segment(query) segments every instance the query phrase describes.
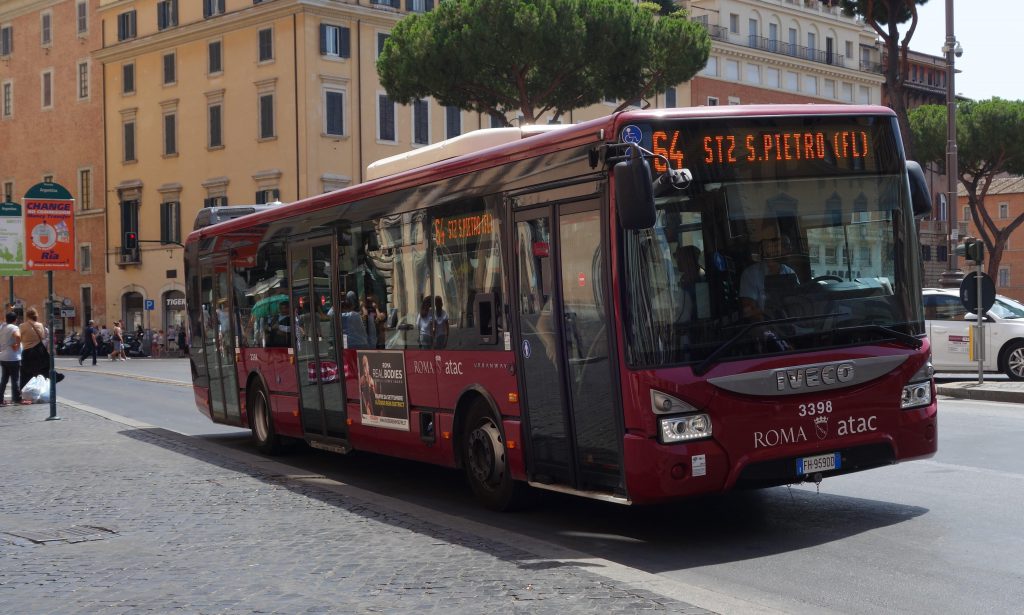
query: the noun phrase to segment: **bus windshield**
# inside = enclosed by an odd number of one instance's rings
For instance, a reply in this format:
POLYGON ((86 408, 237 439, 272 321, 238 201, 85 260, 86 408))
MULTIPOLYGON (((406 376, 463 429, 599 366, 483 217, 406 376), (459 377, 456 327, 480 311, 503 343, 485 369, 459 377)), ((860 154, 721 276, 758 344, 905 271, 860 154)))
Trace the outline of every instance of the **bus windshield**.
POLYGON ((801 135, 789 135, 784 127, 742 126, 704 129, 719 133, 709 141, 714 146, 723 133, 737 144, 733 159, 751 158, 751 165, 718 165, 714 155, 686 164, 701 153, 675 152, 694 176, 687 186, 674 186, 656 196, 657 222, 650 230, 624 231, 622 268, 627 359, 633 367, 657 367, 714 360, 732 360, 774 353, 802 352, 923 335, 918 280, 916 241, 895 146, 887 154, 881 145, 893 143, 886 127, 873 126, 860 143, 870 157, 848 166, 828 152, 836 130, 828 126, 801 126, 801 135), (770 134, 772 147, 780 134, 804 146, 803 133, 823 136, 807 139, 802 161, 780 161, 767 170, 759 158, 775 158, 763 134, 770 134), (822 159, 813 161, 815 142, 825 145, 822 159))

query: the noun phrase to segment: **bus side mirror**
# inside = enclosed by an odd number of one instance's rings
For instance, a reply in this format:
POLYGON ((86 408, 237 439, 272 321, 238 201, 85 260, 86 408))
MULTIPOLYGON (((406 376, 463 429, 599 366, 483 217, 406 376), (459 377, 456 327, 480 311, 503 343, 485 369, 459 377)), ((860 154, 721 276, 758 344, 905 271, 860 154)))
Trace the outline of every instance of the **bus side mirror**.
POLYGON ((650 167, 636 146, 630 148, 627 160, 615 164, 613 171, 614 176, 616 207, 620 224, 624 229, 633 230, 652 228, 656 221, 656 216, 650 167))
POLYGON ((920 164, 914 161, 907 161, 906 166, 910 183, 910 192, 913 214, 917 217, 928 215, 932 210, 932 204, 929 190, 924 173, 920 164))

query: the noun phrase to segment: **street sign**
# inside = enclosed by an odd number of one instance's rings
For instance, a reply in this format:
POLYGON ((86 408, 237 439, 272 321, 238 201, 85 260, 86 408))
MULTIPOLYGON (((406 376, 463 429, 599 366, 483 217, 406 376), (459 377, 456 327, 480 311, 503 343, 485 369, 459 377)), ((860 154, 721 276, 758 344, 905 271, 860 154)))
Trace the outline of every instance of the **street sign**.
MULTIPOLYGON (((978 299, 978 272, 971 272, 966 275, 961 283, 959 294, 961 302, 967 311, 973 313, 977 313, 978 299)), ((991 278, 986 273, 981 273, 982 279, 981 283, 982 301, 982 313, 987 313, 993 305, 995 300, 995 285, 991 278)))
POLYGON ((30 188, 23 199, 24 209, 24 227, 26 251, 26 269, 32 271, 75 270, 74 201, 67 189, 60 185, 52 182, 42 182, 30 188))
POLYGON ((151 299, 146 299, 144 302, 144 309, 147 311, 151 311, 155 309, 155 300, 151 299))
POLYGON ((61 318, 75 318, 76 313, 75 309, 63 309, 63 307, 60 311, 61 318))

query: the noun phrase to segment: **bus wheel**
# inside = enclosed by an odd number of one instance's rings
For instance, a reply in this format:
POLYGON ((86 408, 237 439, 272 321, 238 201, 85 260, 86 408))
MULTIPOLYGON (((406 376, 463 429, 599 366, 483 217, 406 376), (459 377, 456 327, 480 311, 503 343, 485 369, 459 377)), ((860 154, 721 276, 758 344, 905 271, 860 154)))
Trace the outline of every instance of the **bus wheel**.
POLYGON ((260 452, 268 454, 275 454, 281 451, 280 437, 275 434, 270 408, 269 398, 263 386, 256 385, 250 396, 249 408, 253 441, 260 452))
POLYGON ((523 488, 510 477, 504 439, 497 421, 488 404, 482 401, 476 403, 469 411, 465 424, 462 440, 462 459, 467 478, 474 493, 488 508, 504 512, 516 506, 523 488))
POLYGON ((1019 381, 1024 380, 1024 343, 1015 341, 1005 353, 1003 372, 1008 376, 1010 380, 1019 381))

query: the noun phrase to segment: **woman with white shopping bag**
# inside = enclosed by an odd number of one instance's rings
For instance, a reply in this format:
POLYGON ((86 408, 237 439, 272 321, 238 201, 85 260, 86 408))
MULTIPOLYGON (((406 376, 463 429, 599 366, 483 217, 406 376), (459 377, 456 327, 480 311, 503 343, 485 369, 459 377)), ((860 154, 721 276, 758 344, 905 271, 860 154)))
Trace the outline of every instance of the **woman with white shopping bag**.
POLYGON ((5 323, 0 329, 0 406, 8 404, 4 399, 8 380, 12 385, 12 403, 27 405, 33 402, 23 399, 21 395, 20 378, 21 360, 22 353, 20 332, 18 326, 14 324, 17 319, 17 315, 14 311, 6 313, 5 323))

